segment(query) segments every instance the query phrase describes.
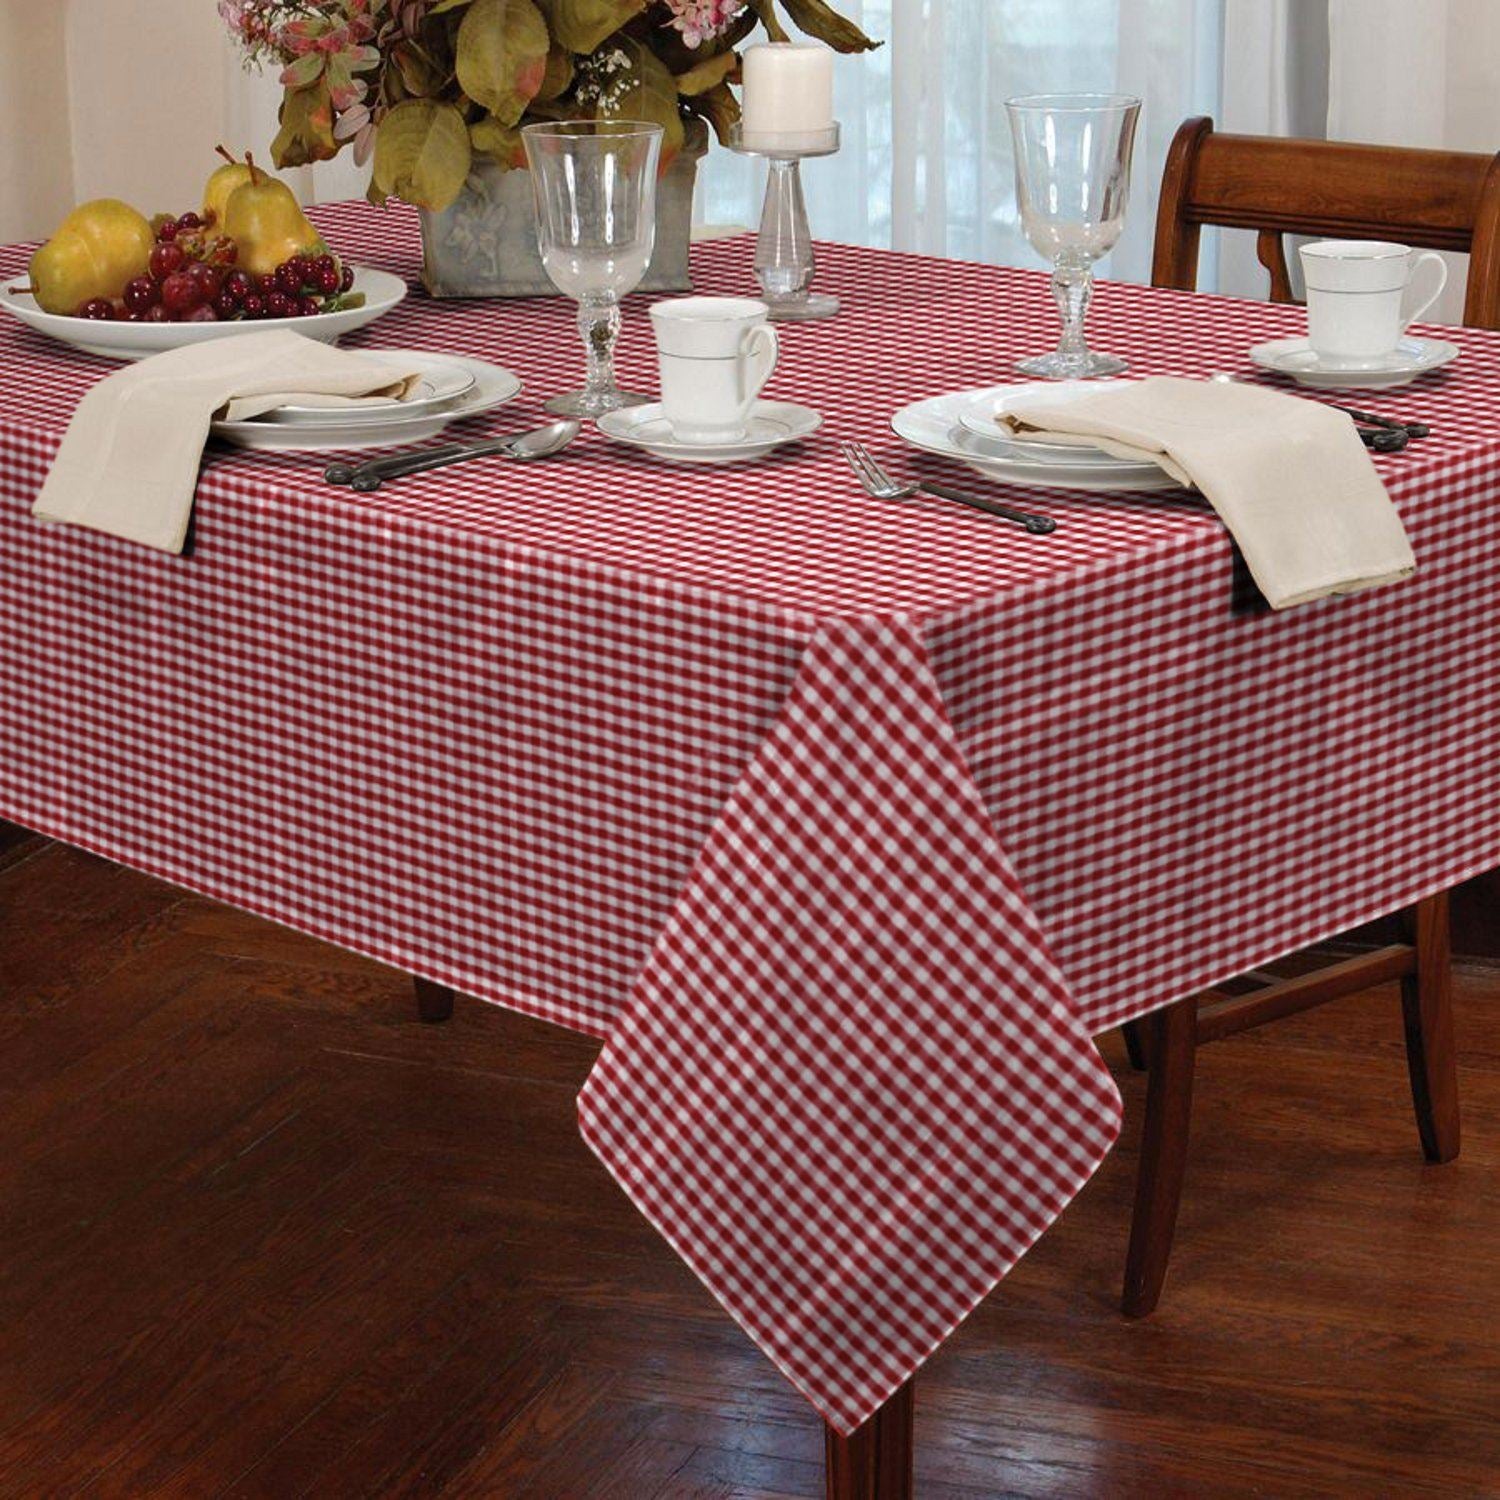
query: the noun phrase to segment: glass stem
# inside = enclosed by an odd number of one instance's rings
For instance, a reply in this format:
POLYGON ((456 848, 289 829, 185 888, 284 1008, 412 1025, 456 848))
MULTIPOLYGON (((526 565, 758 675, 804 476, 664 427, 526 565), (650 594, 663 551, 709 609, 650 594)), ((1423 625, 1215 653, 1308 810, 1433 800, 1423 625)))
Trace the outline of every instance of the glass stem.
POLYGON ((617 303, 611 302, 584 302, 579 304, 578 325, 586 350, 586 389, 589 395, 612 393, 616 388, 614 365, 614 347, 621 324, 621 314, 617 303))
POLYGON ((798 160, 771 158, 754 260, 755 273, 768 303, 805 300, 814 272, 814 258, 798 160))
POLYGON ((1093 280, 1091 265, 1079 266, 1057 265, 1052 275, 1052 290, 1062 323, 1062 332, 1058 351, 1065 356, 1085 357, 1088 353, 1084 332, 1084 324, 1092 296, 1093 280))

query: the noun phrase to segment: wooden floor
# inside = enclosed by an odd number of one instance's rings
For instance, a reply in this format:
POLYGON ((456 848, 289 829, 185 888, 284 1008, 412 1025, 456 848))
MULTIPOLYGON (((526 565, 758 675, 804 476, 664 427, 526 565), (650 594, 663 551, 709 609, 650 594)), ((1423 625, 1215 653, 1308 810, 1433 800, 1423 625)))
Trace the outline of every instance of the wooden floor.
MULTIPOLYGON (((0 856, 0 1497, 338 1496, 817 1497, 821 1480, 820 1425, 625 1202, 577 1139, 572 1099, 592 1060, 589 1041, 468 1001, 445 1027, 418 1024, 404 977, 59 847, 26 843, 0 856)), ((918 1415, 920 1500, 1005 1496, 1500 1496, 1500 971, 1473 971, 1459 981, 1466 1141, 1455 1167, 1424 1168, 1409 1111, 1394 993, 1375 993, 1207 1050, 1200 1069, 1195 1146, 1175 1263, 1160 1314, 1129 1325, 1115 1311, 1142 1089, 1109 1043, 1127 1097, 1126 1139, 1064 1219, 923 1373, 918 1415)))

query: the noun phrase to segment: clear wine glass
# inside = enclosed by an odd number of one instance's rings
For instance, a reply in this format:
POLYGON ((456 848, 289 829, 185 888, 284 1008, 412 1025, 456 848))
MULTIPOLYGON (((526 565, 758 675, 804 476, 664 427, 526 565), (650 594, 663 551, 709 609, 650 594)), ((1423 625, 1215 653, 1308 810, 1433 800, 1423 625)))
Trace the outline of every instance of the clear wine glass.
POLYGON ((1141 100, 1129 96, 1094 94, 1053 94, 1014 98, 1006 104, 1014 139, 1018 205, 1023 228, 1034 249, 1053 264, 1052 290, 1062 319, 1062 338, 1056 352, 1020 361, 1019 371, 1048 379, 1091 378, 1119 373, 1127 368, 1123 359, 1089 351, 1083 331, 1093 287, 1093 263, 1113 248, 1122 231, 1128 198, 1131 160, 1141 100))
POLYGON ((614 376, 613 351, 621 320, 619 300, 637 287, 646 271, 654 243, 656 178, 663 132, 660 125, 636 121, 591 119, 533 124, 521 129, 536 201, 539 246, 543 266, 556 288, 579 303, 578 320, 587 355, 586 387, 546 401, 546 410, 573 417, 592 417, 653 398, 619 391, 614 376))

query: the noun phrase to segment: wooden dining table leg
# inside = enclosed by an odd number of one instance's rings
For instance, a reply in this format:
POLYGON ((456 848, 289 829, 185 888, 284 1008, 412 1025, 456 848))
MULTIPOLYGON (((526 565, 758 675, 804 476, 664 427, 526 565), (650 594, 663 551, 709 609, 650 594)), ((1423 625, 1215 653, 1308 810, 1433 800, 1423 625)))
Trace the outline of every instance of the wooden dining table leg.
POLYGON ((1122 1301, 1124 1315, 1141 1318, 1154 1310, 1160 1298, 1172 1246, 1187 1159, 1197 1040, 1197 1000, 1190 998, 1157 1010, 1147 1017, 1148 1084, 1144 1125, 1122 1301))
POLYGON ((447 1021, 452 1015, 456 992, 451 988, 432 981, 417 977, 414 982, 419 1017, 425 1023, 439 1023, 447 1021))
POLYGON ((914 1493, 913 1458, 914 1380, 910 1380, 858 1429, 844 1437, 825 1424, 826 1500, 910 1500, 914 1493))
POLYGON ((1419 903, 1405 918, 1416 953, 1416 969, 1402 979, 1402 1001, 1406 1049, 1414 1107, 1424 1154, 1430 1162, 1445 1163, 1458 1157, 1460 1146, 1460 1114, 1454 1036, 1448 898, 1446 891, 1419 903))

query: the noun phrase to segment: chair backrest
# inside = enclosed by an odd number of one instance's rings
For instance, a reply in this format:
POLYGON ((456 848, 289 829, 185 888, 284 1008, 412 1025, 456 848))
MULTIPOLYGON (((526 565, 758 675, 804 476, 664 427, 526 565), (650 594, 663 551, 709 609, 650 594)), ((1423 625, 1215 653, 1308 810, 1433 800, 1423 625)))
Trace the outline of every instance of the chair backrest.
POLYGON ((1500 329, 1500 156, 1216 133, 1209 117, 1189 118, 1177 132, 1167 158, 1159 205, 1153 264, 1153 284, 1190 290, 1196 287, 1200 230, 1207 225, 1257 230, 1259 259, 1270 273, 1272 301, 1294 300, 1282 235, 1390 240, 1430 249, 1470 252, 1464 322, 1472 326, 1500 329))

